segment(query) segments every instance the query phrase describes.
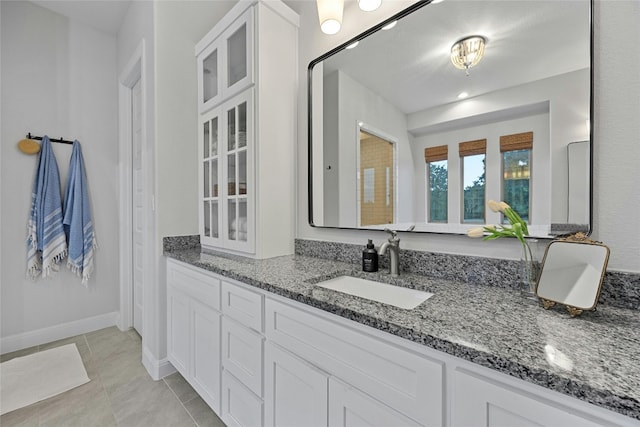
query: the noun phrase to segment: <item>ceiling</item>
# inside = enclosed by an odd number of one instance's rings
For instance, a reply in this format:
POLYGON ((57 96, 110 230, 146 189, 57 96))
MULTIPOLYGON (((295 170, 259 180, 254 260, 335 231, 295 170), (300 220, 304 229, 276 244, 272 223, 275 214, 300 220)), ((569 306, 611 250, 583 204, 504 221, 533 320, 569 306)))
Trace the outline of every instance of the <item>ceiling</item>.
POLYGON ((89 26, 100 30, 112 35, 116 34, 130 4, 134 0, 31 0, 33 3, 83 23, 89 26))
POLYGON ((460 0, 446 0, 441 3, 427 5, 399 21, 393 29, 377 32, 361 41, 356 48, 342 51, 323 62, 325 74, 338 68, 406 113, 410 113, 457 101, 457 95, 462 91, 467 91, 471 97, 565 73, 590 67, 589 0, 552 1, 536 0, 500 0, 496 1, 460 0), (484 59, 466 75, 464 71, 454 68, 449 57, 452 43, 469 35, 482 35, 488 39, 484 59))

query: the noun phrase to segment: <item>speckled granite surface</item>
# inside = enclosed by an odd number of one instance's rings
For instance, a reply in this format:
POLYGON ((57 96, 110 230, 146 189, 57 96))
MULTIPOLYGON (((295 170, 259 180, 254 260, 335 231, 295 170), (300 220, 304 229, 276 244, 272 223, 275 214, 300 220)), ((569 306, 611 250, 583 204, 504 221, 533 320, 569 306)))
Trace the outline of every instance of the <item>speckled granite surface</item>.
MULTIPOLYGON (((522 273, 520 262, 507 260, 400 249, 401 272, 410 272, 434 278, 440 278, 474 284, 495 286, 504 288, 519 289, 523 287, 520 277, 522 273)), ((599 302, 618 307, 640 309, 640 275, 615 272, 606 272, 599 302)), ((362 245, 358 245, 342 243, 295 239, 295 254, 351 263, 355 265, 361 264, 362 245)), ((380 257, 381 270, 388 268, 388 257, 380 257)))
POLYGON ((362 273, 356 264, 296 255, 260 260, 217 254, 201 253, 198 245, 190 248, 165 250, 167 256, 329 312, 542 386, 640 420, 640 365, 637 360, 640 353, 640 311, 602 305, 596 312, 583 313, 582 317, 573 319, 563 310, 544 310, 534 302, 524 299, 519 292, 509 289, 407 273, 395 280, 384 273, 362 273), (347 274, 433 292, 434 296, 414 310, 405 310, 314 286, 321 280, 347 274))

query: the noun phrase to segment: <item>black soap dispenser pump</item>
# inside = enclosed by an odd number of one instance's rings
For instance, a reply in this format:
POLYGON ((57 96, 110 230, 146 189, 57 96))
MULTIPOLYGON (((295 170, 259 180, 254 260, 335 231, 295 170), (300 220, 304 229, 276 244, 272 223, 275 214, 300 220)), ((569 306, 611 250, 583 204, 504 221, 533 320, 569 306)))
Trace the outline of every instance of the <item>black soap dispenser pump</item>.
POLYGON ((369 239, 365 249, 363 251, 362 268, 364 272, 378 272, 378 253, 371 239, 369 239))

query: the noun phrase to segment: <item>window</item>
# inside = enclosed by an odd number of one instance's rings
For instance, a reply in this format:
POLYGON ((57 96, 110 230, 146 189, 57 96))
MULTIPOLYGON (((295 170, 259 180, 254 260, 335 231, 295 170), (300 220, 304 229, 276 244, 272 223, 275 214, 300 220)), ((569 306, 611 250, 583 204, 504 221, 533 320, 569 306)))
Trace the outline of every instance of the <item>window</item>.
POLYGON ((462 170, 462 186, 463 190, 462 211, 462 223, 479 223, 483 224, 485 221, 485 167, 486 145, 486 139, 471 141, 459 143, 459 153, 461 158, 462 170))
POLYGON ((526 222, 530 222, 530 199, 531 158, 533 139, 533 132, 526 132, 524 133, 502 136, 500 138, 500 150, 502 154, 502 199, 514 209, 526 222))
POLYGON ((447 164, 448 148, 445 144, 444 146, 425 148, 425 159, 427 167, 427 222, 442 222, 446 223, 448 219, 448 212, 447 208, 448 200, 448 169, 447 164))

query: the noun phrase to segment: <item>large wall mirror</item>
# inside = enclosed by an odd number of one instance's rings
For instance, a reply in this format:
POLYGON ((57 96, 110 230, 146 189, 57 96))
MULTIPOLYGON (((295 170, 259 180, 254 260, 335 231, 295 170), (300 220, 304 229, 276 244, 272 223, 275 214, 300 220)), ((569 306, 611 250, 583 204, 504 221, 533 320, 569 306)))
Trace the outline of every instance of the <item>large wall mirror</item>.
MULTIPOLYGON (((505 220, 486 208, 486 200, 506 200, 528 223, 531 236, 544 237, 578 231, 589 232, 592 223, 591 170, 593 151, 591 138, 592 90, 592 4, 591 0, 563 1, 476 1, 447 0, 437 3, 423 0, 315 60, 309 66, 309 224, 322 227, 404 230, 415 223, 415 232, 463 233, 479 224, 496 224, 505 220), (453 44, 471 36, 480 36, 485 43, 482 58, 468 69, 455 67, 451 58, 453 44)), ((469 41, 455 51, 466 51, 466 61, 473 61, 478 42, 469 41)))

